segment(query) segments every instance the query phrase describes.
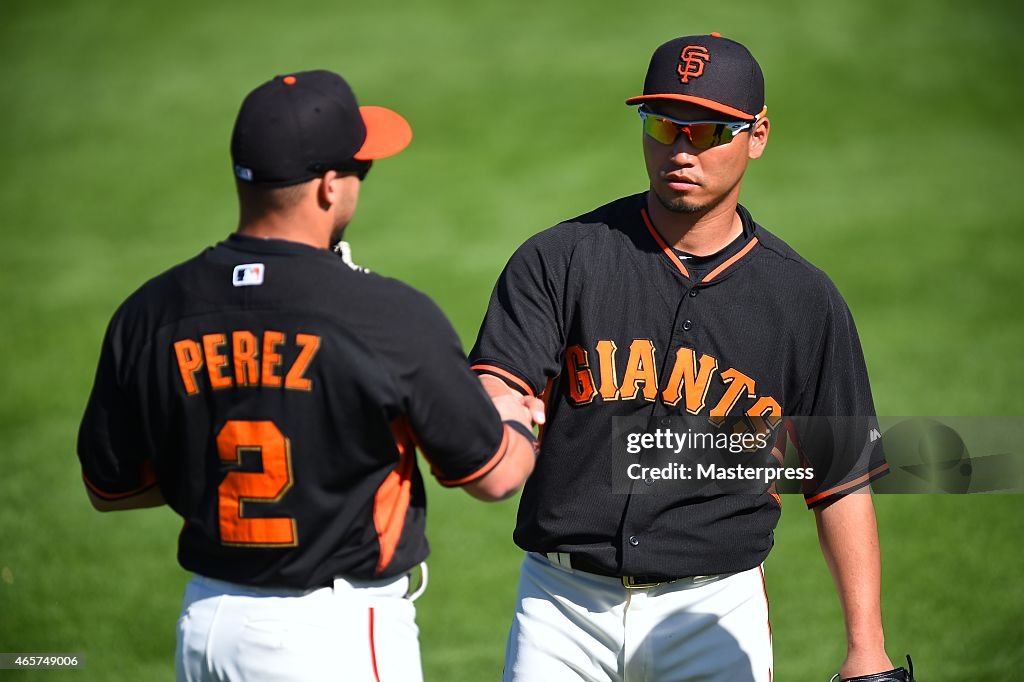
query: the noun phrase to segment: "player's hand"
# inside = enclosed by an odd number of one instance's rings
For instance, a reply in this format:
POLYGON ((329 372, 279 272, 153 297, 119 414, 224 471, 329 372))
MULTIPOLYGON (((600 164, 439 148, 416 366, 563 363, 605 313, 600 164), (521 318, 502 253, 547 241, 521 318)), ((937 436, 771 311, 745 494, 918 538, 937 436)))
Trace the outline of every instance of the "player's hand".
POLYGON ((545 405, 542 400, 529 396, 522 396, 523 405, 529 410, 533 424, 544 424, 546 420, 545 405))
POLYGON ((534 405, 530 402, 537 400, 529 397, 516 394, 505 394, 492 397, 493 403, 503 421, 517 421, 531 429, 535 423, 543 423, 543 404, 541 403, 539 413, 533 411, 534 405), (540 421, 536 421, 539 415, 540 421))
POLYGON ((491 398, 503 420, 511 419, 522 422, 531 428, 536 424, 544 424, 546 419, 544 402, 536 398, 519 393, 498 378, 488 375, 481 375, 480 380, 485 390, 491 398))

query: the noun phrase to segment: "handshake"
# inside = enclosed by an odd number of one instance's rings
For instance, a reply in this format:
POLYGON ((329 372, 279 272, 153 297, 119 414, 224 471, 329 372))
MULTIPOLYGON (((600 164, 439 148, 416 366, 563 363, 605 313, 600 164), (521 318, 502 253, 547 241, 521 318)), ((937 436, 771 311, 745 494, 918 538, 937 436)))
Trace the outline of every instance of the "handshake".
POLYGON ((492 400, 496 409, 504 422, 514 422, 522 425, 532 433, 533 426, 544 424, 546 419, 544 402, 540 399, 522 394, 508 386, 505 382, 491 375, 481 375, 480 380, 485 390, 492 400))
POLYGON ((482 374, 480 381, 505 425, 507 441, 503 455, 491 471, 477 481, 464 487, 467 492, 478 499, 494 501, 514 496, 533 470, 539 443, 533 431, 535 426, 544 424, 546 420, 544 402, 534 397, 525 395, 513 389, 496 377, 482 374))

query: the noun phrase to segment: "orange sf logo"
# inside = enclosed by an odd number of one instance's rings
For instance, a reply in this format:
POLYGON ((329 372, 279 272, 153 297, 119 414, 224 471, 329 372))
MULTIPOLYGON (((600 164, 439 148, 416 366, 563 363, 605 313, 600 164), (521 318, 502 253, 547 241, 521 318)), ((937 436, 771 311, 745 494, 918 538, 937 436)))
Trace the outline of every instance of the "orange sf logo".
POLYGON ((699 78, 703 73, 706 62, 710 61, 710 56, 706 47, 695 45, 688 45, 682 51, 680 57, 681 64, 676 69, 682 83, 688 83, 690 78, 699 78))

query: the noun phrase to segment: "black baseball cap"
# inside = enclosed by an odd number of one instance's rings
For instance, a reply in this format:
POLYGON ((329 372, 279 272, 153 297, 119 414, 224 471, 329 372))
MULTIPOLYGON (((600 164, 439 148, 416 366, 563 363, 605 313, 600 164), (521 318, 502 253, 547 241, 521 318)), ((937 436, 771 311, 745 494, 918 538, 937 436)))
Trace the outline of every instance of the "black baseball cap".
POLYGON ((746 47, 717 33, 706 35, 680 37, 663 44, 653 54, 645 80, 643 94, 626 99, 627 106, 653 100, 675 100, 688 102, 741 119, 751 119, 764 114, 765 103, 763 74, 758 63, 746 47))
POLYGON ((236 119, 232 135, 231 150, 235 176, 245 182, 270 186, 287 186, 307 181, 329 170, 357 170, 367 162, 396 154, 408 145, 412 137, 411 127, 401 115, 387 108, 376 106, 359 106, 351 87, 340 75, 326 70, 313 70, 278 76, 256 88, 245 97, 236 119))

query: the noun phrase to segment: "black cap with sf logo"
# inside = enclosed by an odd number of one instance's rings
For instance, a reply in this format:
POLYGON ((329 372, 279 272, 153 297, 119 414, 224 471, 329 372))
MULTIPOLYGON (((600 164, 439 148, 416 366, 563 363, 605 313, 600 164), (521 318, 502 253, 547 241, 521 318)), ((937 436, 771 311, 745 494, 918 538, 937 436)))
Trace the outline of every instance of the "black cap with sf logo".
POLYGON ((638 104, 645 101, 662 99, 685 101, 740 119, 751 119, 764 114, 765 102, 763 74, 758 63, 746 47, 738 42, 713 34, 681 37, 670 41, 657 48, 652 57, 645 80, 643 94, 625 100, 628 105, 638 104))
POLYGON ((401 115, 385 107, 367 106, 360 107, 350 86, 340 75, 323 69, 276 77, 251 91, 243 102, 235 122, 230 144, 235 176, 242 181, 270 186, 285 186, 307 181, 329 170, 358 171, 367 167, 367 162, 396 154, 409 144, 412 134, 409 124, 401 115))

